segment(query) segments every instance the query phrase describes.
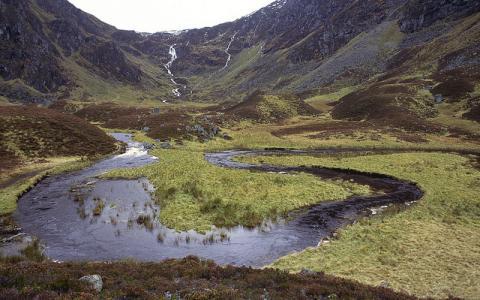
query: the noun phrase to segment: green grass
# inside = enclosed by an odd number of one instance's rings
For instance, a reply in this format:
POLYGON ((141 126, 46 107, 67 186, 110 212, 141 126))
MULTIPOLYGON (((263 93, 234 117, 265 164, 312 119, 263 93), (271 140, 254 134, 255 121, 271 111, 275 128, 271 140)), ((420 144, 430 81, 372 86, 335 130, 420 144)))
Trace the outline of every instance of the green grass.
POLYGON ((118 177, 135 178, 146 176, 156 188, 155 196, 162 209, 160 216, 161 222, 168 227, 180 230, 187 230, 194 229, 200 232, 210 231, 212 225, 229 227, 237 225, 253 226, 258 225, 266 218, 282 215, 289 211, 325 200, 344 199, 353 194, 364 194, 369 193, 368 187, 352 184, 348 182, 334 181, 322 181, 311 175, 303 174, 285 175, 279 174, 256 173, 245 170, 230 170, 214 166, 205 161, 203 152, 189 149, 178 149, 174 150, 155 150, 151 153, 161 158, 159 162, 139 169, 117 170, 109 173, 108 177, 118 177))
POLYGON ((414 148, 463 150, 467 149, 480 152, 480 146, 474 141, 466 141, 440 135, 428 134, 424 135, 428 142, 419 144, 415 143, 402 141, 393 136, 383 133, 378 134, 379 138, 375 139, 369 138, 370 133, 359 132, 359 137, 354 139, 350 136, 339 135, 331 137, 327 139, 307 137, 316 132, 307 132, 302 134, 298 134, 279 137, 272 135, 271 132, 286 127, 313 123, 328 122, 332 120, 328 118, 295 117, 288 121, 286 125, 261 124, 257 124, 247 121, 240 122, 223 130, 233 138, 232 142, 218 138, 207 143, 202 143, 185 141, 185 149, 189 149, 197 151, 218 151, 232 149, 262 149, 268 147, 280 147, 300 149, 323 148, 339 148, 360 147, 365 148, 410 149, 414 148))
POLYGON ((281 118, 291 118, 300 114, 298 104, 284 99, 281 96, 267 95, 258 103, 257 108, 261 120, 271 120, 275 121, 281 118))
MULTIPOLYGON (((212 91, 225 91, 225 86, 230 86, 238 84, 238 79, 240 74, 244 81, 249 77, 255 76, 254 72, 248 70, 255 62, 261 58, 262 49, 262 45, 256 45, 249 48, 242 50, 239 54, 233 55, 228 67, 224 70, 220 71, 220 67, 218 70, 200 77, 191 77, 189 80, 191 85, 198 95, 200 99, 207 99, 212 97, 211 94, 212 91)), ((239 95, 236 95, 238 99, 243 98, 239 95)), ((214 101, 218 101, 218 99, 213 99, 214 101)))
POLYGON ((347 86, 349 87, 344 87, 332 92, 318 95, 309 98, 304 100, 307 103, 318 110, 323 112, 331 110, 333 107, 328 105, 328 103, 340 100, 343 97, 355 91, 359 87, 353 86, 347 86))
POLYGON ((233 82, 242 71, 249 67, 261 57, 261 53, 262 49, 261 45, 257 45, 243 50, 235 56, 232 56, 232 60, 226 70, 227 72, 221 79, 220 83, 226 83, 233 82))
POLYGON ((134 141, 144 143, 156 144, 155 140, 149 137, 143 132, 140 132, 136 131, 133 137, 134 141))
MULTIPOLYGON (((17 199, 41 180, 47 176, 82 169, 89 166, 92 162, 91 160, 83 159, 79 157, 57 157, 48 159, 49 161, 45 163, 39 163, 29 167, 19 168, 19 174, 10 174, 10 176, 19 175, 23 173, 28 173, 33 175, 25 179, 20 180, 5 188, 0 190, 0 215, 10 214, 14 212, 17 206, 17 199)), ((1 178, 4 180, 8 180, 9 176, 8 175, 1 178)))
MULTIPOLYGON (((163 104, 159 99, 171 100, 173 97, 170 93, 171 88, 164 86, 160 89, 154 90, 136 86, 121 83, 107 80, 83 67, 79 66, 75 60, 82 60, 78 54, 74 54, 71 58, 64 60, 63 67, 70 72, 79 85, 71 92, 70 98, 77 100, 85 100, 99 102, 116 102, 121 104, 138 105, 149 105, 153 106, 163 104)), ((151 66, 146 61, 140 68, 148 74, 152 74, 151 66)), ((134 60, 137 63, 141 60, 134 60)), ((167 78, 163 80, 167 83, 167 78)))
POLYGON ((263 161, 267 163, 283 165, 316 165, 345 168, 382 173, 417 182, 426 193, 424 197, 419 203, 407 210, 398 214, 381 216, 362 221, 341 231, 337 239, 323 247, 308 249, 300 253, 285 257, 273 264, 274 267, 295 271, 306 268, 360 281, 368 284, 377 285, 386 279, 393 288, 422 296, 446 297, 452 295, 475 300, 480 293, 480 171, 472 167, 469 158, 452 154, 430 153, 405 153, 403 154, 379 155, 340 158, 332 157, 259 157, 246 159, 250 161, 263 161))

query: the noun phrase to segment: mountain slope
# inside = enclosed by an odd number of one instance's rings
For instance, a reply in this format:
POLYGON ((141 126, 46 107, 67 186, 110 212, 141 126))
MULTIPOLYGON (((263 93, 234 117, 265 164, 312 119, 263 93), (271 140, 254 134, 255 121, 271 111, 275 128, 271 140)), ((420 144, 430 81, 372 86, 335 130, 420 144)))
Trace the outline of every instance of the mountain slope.
POLYGON ((96 127, 81 119, 68 114, 63 114, 49 109, 39 108, 32 106, 25 107, 11 106, 0 106, 0 113, 0 155, 0 170, 5 172, 13 167, 17 167, 22 163, 30 163, 35 159, 59 156, 86 156, 105 155, 116 151, 115 140, 96 127))
POLYGON ((23 1, 1 0, 0 5, 0 74, 4 81, 0 85, 0 94, 7 98, 23 102, 46 102, 59 98, 85 98, 102 96, 107 90, 112 91, 119 89, 141 90, 146 93, 153 91, 158 93, 162 84, 167 85, 168 79, 161 68, 145 59, 139 60, 133 56, 138 53, 132 49, 123 48, 112 40, 111 36, 116 29, 77 9, 67 1, 59 0, 41 0, 23 1))
MULTIPOLYGON (((367 86, 383 78, 426 77, 433 85, 458 72, 476 85, 478 81, 478 28, 476 21, 480 7, 480 1, 454 0, 437 1, 429 0, 378 0, 352 1, 280 0, 250 15, 231 22, 212 27, 171 33, 142 34, 131 31, 118 30, 77 9, 65 0, 30 0, 24 1, 0 0, 0 36, 2 43, 0 50, 0 96, 22 102, 43 102, 57 99, 153 101, 192 100, 220 102, 239 101, 257 88, 270 93, 295 93, 303 97, 319 94, 326 89, 331 90, 360 84, 367 86)), ((432 95, 421 101, 432 102, 432 95)))

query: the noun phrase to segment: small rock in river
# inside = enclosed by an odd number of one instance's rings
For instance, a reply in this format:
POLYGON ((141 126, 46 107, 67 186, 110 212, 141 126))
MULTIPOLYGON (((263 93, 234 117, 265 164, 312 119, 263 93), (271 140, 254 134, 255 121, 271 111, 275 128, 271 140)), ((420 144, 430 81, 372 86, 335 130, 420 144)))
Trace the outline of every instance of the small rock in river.
POLYGON ((147 142, 143 143, 143 145, 144 149, 149 150, 151 150, 155 148, 155 145, 150 143, 145 143, 147 142))
POLYGON ((317 246, 318 247, 319 247, 326 244, 330 243, 331 242, 327 239, 323 239, 321 240, 320 240, 317 246))
POLYGON ((86 282, 91 285, 92 288, 98 292, 101 292, 103 288, 103 284, 102 277, 99 275, 89 275, 81 278, 78 280, 86 282))

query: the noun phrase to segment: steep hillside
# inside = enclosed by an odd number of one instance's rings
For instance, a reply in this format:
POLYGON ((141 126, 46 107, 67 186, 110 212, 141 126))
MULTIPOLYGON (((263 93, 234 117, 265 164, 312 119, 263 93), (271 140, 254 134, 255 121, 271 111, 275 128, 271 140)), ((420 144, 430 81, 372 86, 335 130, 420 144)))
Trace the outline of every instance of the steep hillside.
POLYGON ((480 5, 478 1, 455 2, 444 1, 441 5, 434 1, 413 1, 404 8, 404 14, 399 23, 400 28, 407 33, 396 55, 388 59, 387 71, 367 84, 362 89, 342 98, 332 112, 335 118, 360 120, 364 119, 377 121, 402 123, 406 126, 418 126, 428 130, 435 130, 434 126, 419 123, 422 119, 436 117, 443 110, 450 110, 451 114, 463 115, 467 118, 476 119, 475 115, 480 81, 480 61, 477 54, 480 49, 480 13, 470 14, 473 10, 477 11, 480 5))
POLYGON ((292 95, 268 95, 260 91, 256 91, 240 103, 226 109, 225 112, 229 118, 244 120, 250 120, 262 122, 276 122, 300 115, 314 115, 319 112, 301 100, 297 97, 292 95))
POLYGON ((435 108, 424 110, 431 105, 436 94, 451 98, 434 87, 453 78, 467 80, 470 87, 462 98, 474 97, 478 80, 479 1, 460 1, 380 0, 354 1, 277 0, 268 6, 235 21, 208 28, 187 30, 174 33, 139 34, 133 31, 118 30, 75 8, 67 0, 32 0, 22 1, 0 0, 0 76, 0 96, 19 102, 48 102, 59 98, 84 101, 164 102, 189 100, 214 102, 239 101, 257 89, 273 94, 293 93, 305 98, 346 87, 378 85, 390 78, 399 83, 411 78, 425 82, 416 87, 418 93, 422 88, 429 91, 409 95, 416 101, 394 101, 396 106, 428 116, 435 115, 435 108))
POLYGON ((6 106, 0 106, 0 159, 0 170, 4 171, 33 160, 58 156, 91 156, 108 154, 116 150, 115 141, 101 130, 77 117, 57 112, 53 110, 34 107, 6 106))
POLYGON ((162 85, 168 85, 167 75, 163 74, 163 69, 150 62, 139 53, 127 47, 123 47, 112 40, 111 36, 116 29, 79 10, 65 0, 36 0, 22 1, 0 0, 0 74, 3 79, 0 83, 0 95, 15 101, 26 103, 43 103, 62 98, 89 100, 92 96, 96 100, 127 97, 141 94, 160 97, 162 93, 162 85))

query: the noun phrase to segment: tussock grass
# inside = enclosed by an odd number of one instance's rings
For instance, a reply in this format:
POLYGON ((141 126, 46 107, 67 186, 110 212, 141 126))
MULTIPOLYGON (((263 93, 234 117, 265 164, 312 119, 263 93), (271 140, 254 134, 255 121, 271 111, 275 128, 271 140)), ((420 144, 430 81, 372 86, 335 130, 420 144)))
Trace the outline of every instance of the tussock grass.
POLYGON ((180 149, 174 150, 155 150, 151 153, 161 158, 158 163, 137 169, 117 170, 109 173, 108 176, 134 178, 146 176, 156 188, 155 197, 161 208, 160 218, 162 223, 169 227, 179 230, 187 230, 194 229, 201 232, 210 230, 212 225, 227 227, 242 225, 251 227, 258 225, 266 218, 274 218, 294 209, 306 206, 326 200, 344 199, 353 194, 365 194, 370 192, 368 187, 337 181, 321 181, 311 175, 303 174, 295 174, 291 175, 277 174, 256 173, 245 170, 230 170, 214 166, 205 161, 203 152, 180 149))
POLYGON ((24 179, 18 180, 4 188, 0 189, 0 216, 14 212, 16 208, 18 198, 33 187, 41 180, 47 176, 81 169, 90 165, 94 160, 84 159, 80 157, 57 157, 55 158, 49 158, 46 162, 20 168, 8 176, 3 176, 2 180, 6 181, 11 178, 15 179, 16 176, 22 177, 22 174, 31 174, 24 179))
POLYGON ((92 212, 93 216, 101 216, 105 207, 105 203, 104 200, 100 199, 94 199, 95 205, 95 206, 92 212))
POLYGON ((471 166, 469 158, 453 154, 431 153, 404 153, 400 154, 348 157, 263 157, 247 158, 248 161, 264 161, 271 164, 292 165, 316 165, 345 168, 386 174, 417 182, 426 192, 422 201, 405 211, 395 215, 381 216, 362 221, 341 231, 337 240, 322 247, 308 249, 300 253, 282 258, 272 266, 296 272, 306 268, 360 281, 367 284, 378 285, 386 279, 393 288, 422 296, 446 297, 450 295, 475 300, 480 293, 480 217, 480 171, 471 166))

